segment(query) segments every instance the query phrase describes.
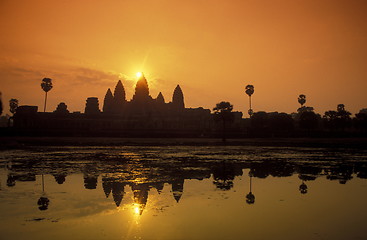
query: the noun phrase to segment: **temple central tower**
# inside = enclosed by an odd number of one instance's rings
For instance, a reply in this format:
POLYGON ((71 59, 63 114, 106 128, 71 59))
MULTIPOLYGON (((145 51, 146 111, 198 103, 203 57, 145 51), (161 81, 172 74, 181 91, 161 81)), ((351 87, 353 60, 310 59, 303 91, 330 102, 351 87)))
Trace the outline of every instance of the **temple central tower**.
POLYGON ((152 99, 149 94, 149 89, 147 81, 144 75, 142 74, 138 80, 135 89, 135 93, 132 99, 132 101, 137 102, 147 102, 152 99))

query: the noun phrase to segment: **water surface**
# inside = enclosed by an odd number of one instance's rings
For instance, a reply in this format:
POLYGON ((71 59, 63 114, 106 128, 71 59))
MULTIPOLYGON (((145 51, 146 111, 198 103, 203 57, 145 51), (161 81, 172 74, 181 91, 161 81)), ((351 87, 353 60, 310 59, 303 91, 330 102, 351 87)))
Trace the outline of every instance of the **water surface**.
POLYGON ((207 146, 105 147, 34 147, 23 150, 0 151, 0 239, 277 239, 366 239, 365 222, 367 215, 367 156, 367 150, 286 147, 207 146))

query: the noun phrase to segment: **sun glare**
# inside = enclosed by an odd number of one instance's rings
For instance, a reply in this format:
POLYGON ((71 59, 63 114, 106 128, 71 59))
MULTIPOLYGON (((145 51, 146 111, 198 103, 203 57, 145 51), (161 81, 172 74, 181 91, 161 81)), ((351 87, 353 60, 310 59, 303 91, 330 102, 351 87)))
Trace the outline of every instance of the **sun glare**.
POLYGON ((137 72, 136 74, 137 78, 143 77, 141 76, 143 75, 142 72, 137 72))
POLYGON ((132 209, 135 216, 139 216, 142 215, 142 214, 144 210, 145 206, 144 204, 134 203, 133 202, 132 209))
POLYGON ((135 206, 134 209, 134 213, 137 215, 141 214, 140 213, 140 207, 139 206, 135 206))

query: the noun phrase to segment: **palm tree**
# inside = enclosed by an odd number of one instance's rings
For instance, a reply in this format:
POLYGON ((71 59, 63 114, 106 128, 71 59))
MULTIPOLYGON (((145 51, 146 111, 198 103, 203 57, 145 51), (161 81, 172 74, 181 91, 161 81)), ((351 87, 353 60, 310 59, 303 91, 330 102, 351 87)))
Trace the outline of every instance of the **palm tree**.
POLYGON ((2 114, 3 110, 2 97, 1 99, 2 94, 0 91, 0 116, 2 114))
POLYGON ((14 99, 10 99, 9 102, 10 111, 13 115, 15 114, 18 107, 19 102, 18 100, 13 98, 14 99))
POLYGON ((301 108, 302 108, 306 101, 306 96, 304 94, 300 94, 298 98, 298 102, 301 106, 301 108))
POLYGON ((51 90, 53 86, 52 85, 52 79, 48 78, 45 78, 42 80, 41 87, 45 92, 45 98, 44 109, 44 113, 46 110, 47 94, 49 90, 51 90))
POLYGON ((227 102, 221 101, 223 102, 217 103, 215 108, 213 108, 215 120, 220 121, 222 121, 222 139, 224 143, 226 141, 225 130, 226 126, 226 122, 233 121, 233 116, 232 112, 233 108, 233 105, 228 102, 227 102))
POLYGON ((251 117, 253 113, 251 102, 251 97, 254 92, 254 86, 252 85, 248 85, 244 88, 246 89, 245 92, 249 97, 249 108, 248 113, 250 116, 251 117))
POLYGON ((337 112, 341 112, 345 111, 345 105, 343 104, 338 104, 337 107, 337 112))
POLYGON ((9 108, 10 112, 14 115, 8 119, 8 127, 12 126, 13 121, 14 117, 15 112, 16 113, 19 103, 20 102, 16 99, 13 98, 9 100, 9 108))

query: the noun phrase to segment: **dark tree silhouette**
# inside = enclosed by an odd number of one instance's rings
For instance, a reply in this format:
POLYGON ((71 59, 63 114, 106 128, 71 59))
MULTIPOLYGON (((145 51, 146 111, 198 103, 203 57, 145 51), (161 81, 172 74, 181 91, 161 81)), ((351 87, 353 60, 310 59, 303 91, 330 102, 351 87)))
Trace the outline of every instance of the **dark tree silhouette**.
POLYGON ((59 174, 55 174, 53 175, 55 179, 55 181, 59 184, 63 184, 65 182, 66 178, 67 175, 63 173, 59 174))
POLYGON ((59 103, 55 111, 53 112, 60 115, 63 114, 67 114, 70 112, 67 110, 67 106, 64 102, 60 102, 62 103, 59 103))
POLYGON ((217 103, 215 108, 213 108, 214 113, 214 117, 216 121, 221 121, 222 123, 222 141, 225 142, 226 140, 226 123, 229 122, 233 121, 234 119, 232 112, 233 108, 233 105, 228 102, 227 102, 221 101, 223 102, 217 103))
POLYGON ((293 131, 294 127, 294 121, 291 115, 284 113, 280 113, 276 112, 268 113, 261 111, 253 114, 250 121, 251 125, 251 135, 260 137, 281 136, 288 136, 293 131))
POLYGON ((306 96, 304 94, 300 94, 298 98, 298 104, 299 102, 302 108, 303 106, 306 102, 306 96))
POLYGON ((228 163, 228 165, 224 160, 222 163, 218 165, 213 168, 213 183, 218 189, 225 190, 230 190, 233 186, 233 181, 236 175, 236 170, 234 166, 228 163))
POLYGON ((296 121, 298 122, 298 126, 301 128, 305 129, 309 132, 307 133, 310 134, 311 130, 317 128, 319 119, 320 118, 319 115, 314 112, 314 108, 312 107, 306 106, 302 106, 304 105, 300 103, 304 103, 306 102, 306 98, 305 95, 303 99, 300 94, 299 100, 301 107, 297 109, 296 121))
POLYGON ((338 104, 337 109, 337 127, 344 131, 345 128, 350 126, 351 124, 351 119, 350 117, 351 113, 345 110, 345 105, 343 104, 338 104))
POLYGON ((10 111, 13 115, 15 114, 19 104, 19 101, 18 100, 13 98, 14 99, 10 99, 9 102, 10 111))
POLYGON ((351 119, 350 117, 351 113, 345 110, 345 108, 344 104, 338 104, 337 107, 337 111, 329 110, 331 111, 326 111, 323 117, 324 121, 324 125, 331 130, 338 129, 344 131, 345 128, 351 125, 351 119))
POLYGON ((365 108, 360 110, 359 113, 355 114, 355 120, 354 118, 355 127, 360 130, 360 131, 365 133, 367 130, 367 109, 365 108))
POLYGON ((253 114, 253 115, 251 118, 251 128, 257 133, 261 135, 263 132, 267 132, 268 130, 269 119, 268 121, 269 116, 268 113, 264 112, 265 111, 261 111, 253 114))
POLYGON ((314 110, 314 108, 312 107, 303 106, 297 109, 297 111, 299 116, 304 112, 313 112, 314 110))
POLYGON ((299 123, 300 127, 304 129, 306 129, 310 132, 313 129, 317 128, 318 124, 318 120, 319 118, 317 114, 312 111, 305 111, 300 114, 299 123))
POLYGON ((333 131, 335 128, 336 130, 336 125, 337 113, 336 111, 330 110, 325 112, 323 118, 324 126, 330 130, 333 131))
POLYGON ((251 99, 251 97, 254 92, 254 86, 252 85, 248 85, 244 88, 246 89, 245 92, 249 97, 249 108, 248 113, 250 116, 251 117, 253 113, 251 99))
POLYGON ((0 91, 0 116, 2 115, 3 109, 2 98, 2 94, 0 91))
POLYGON ((13 116, 8 119, 8 126, 9 128, 12 124, 14 117, 15 112, 16 113, 19 103, 20 102, 16 99, 13 98, 9 100, 9 110, 13 115, 13 116))
POLYGON ((337 111, 340 112, 345 111, 345 105, 343 104, 338 104, 337 107, 337 111))
POLYGON ((53 86, 52 83, 52 79, 48 78, 44 78, 41 83, 41 87, 45 93, 44 111, 45 113, 46 109, 47 97, 47 93, 51 90, 53 86))

